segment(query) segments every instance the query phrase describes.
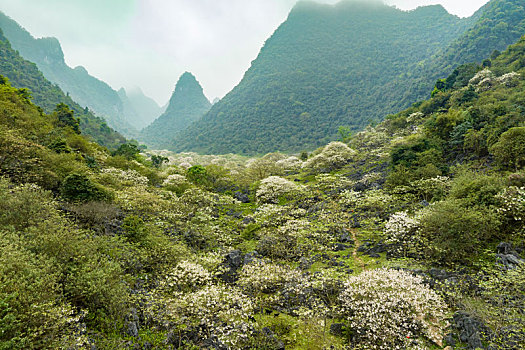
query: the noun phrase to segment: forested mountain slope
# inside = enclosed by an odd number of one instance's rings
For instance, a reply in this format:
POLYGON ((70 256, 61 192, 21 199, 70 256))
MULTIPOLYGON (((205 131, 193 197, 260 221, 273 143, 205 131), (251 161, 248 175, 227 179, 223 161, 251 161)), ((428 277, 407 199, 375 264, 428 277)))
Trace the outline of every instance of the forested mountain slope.
POLYGON ((136 130, 127 122, 121 101, 116 91, 104 82, 90 75, 84 67, 71 68, 65 63, 62 49, 59 42, 56 38, 44 38, 36 39, 28 32, 12 19, 0 12, 0 28, 11 43, 12 47, 19 52, 21 56, 30 61, 35 63, 47 79, 56 84, 82 106, 87 106, 99 116, 105 118, 110 126, 129 137, 135 135, 136 130))
POLYGON ((448 14, 441 6, 428 6, 407 13, 377 2, 343 1, 334 6, 305 2, 298 3, 287 19, 268 40, 239 85, 211 109, 205 117, 174 140, 174 150, 194 150, 207 153, 223 153, 227 152, 256 153, 279 150, 295 151, 316 146, 334 138, 339 126, 346 125, 356 129, 393 111, 399 92, 387 89, 385 85, 407 71, 407 67, 428 58, 438 50, 448 45, 464 31, 468 21, 448 14))
POLYGON ((124 137, 109 127, 105 121, 101 118, 93 115, 88 109, 82 107, 75 102, 68 96, 57 86, 48 81, 38 69, 36 65, 22 58, 11 46, 0 30, 0 74, 8 78, 13 86, 20 88, 25 88, 30 90, 29 92, 35 104, 39 106, 48 113, 53 112, 58 104, 63 103, 72 108, 75 114, 80 120, 80 128, 83 134, 92 138, 94 141, 111 149, 116 148, 126 141, 124 137))
POLYGON ((514 42, 525 32, 523 26, 524 15, 522 2, 515 0, 493 0, 469 19, 460 19, 447 13, 441 6, 422 7, 410 12, 404 12, 375 2, 343 1, 334 7, 304 2, 298 4, 287 19, 267 42, 239 85, 211 109, 203 119, 175 138, 172 149, 197 151, 203 153, 226 153, 231 151, 251 154, 277 150, 298 151, 311 148, 335 138, 339 125, 358 129, 370 122, 380 120, 390 113, 398 111, 425 97, 437 78, 446 77, 457 65, 486 57, 495 49, 502 49, 514 42))
POLYGON ((173 140, 174 136, 181 132, 191 124, 201 118, 210 108, 211 104, 205 96, 201 86, 194 76, 190 73, 186 72, 179 78, 167 108, 165 112, 141 132, 139 137, 141 141, 156 148, 170 148, 173 140))
POLYGON ((472 27, 450 45, 423 63, 408 69, 407 74, 400 79, 392 82, 390 89, 400 92, 397 106, 401 108, 418 99, 423 99, 427 97, 428 91, 433 85, 435 80, 448 76, 457 66, 467 63, 482 63, 482 60, 489 58, 494 53, 496 57, 500 52, 517 41, 525 32, 525 3, 520 0, 492 0, 484 6, 473 16, 476 20, 472 27), (408 79, 411 75, 417 77, 414 81, 408 79))

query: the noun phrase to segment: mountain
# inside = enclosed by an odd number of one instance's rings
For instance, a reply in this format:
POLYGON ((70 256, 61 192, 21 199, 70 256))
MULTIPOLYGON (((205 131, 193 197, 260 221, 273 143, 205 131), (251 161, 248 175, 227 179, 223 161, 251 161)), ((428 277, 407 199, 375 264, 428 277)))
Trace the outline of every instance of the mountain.
POLYGON ((390 84, 391 89, 404 92, 399 96, 398 109, 406 106, 416 100, 425 98, 437 79, 448 76, 454 69, 460 65, 473 62, 480 63, 495 53, 494 58, 501 51, 517 41, 525 34, 525 3, 520 0, 492 0, 475 13, 470 20, 475 20, 472 26, 456 40, 423 63, 417 65, 409 69, 417 78, 409 83, 409 79, 399 79, 390 84))
POLYGON ((211 104, 205 96, 201 86, 194 76, 190 73, 186 72, 179 78, 166 111, 149 126, 141 132, 139 139, 149 145, 155 148, 167 148, 171 147, 171 142, 174 136, 202 117, 210 108, 211 104))
POLYGON ((314 148, 336 138, 339 126, 347 126, 355 130, 409 106, 413 102, 428 97, 428 92, 438 78, 446 77, 457 65, 486 57, 496 48, 503 48, 518 40, 521 30, 523 2, 516 0, 493 0, 470 18, 462 19, 447 13, 441 5, 428 6, 405 12, 377 2, 343 1, 334 6, 303 2, 297 4, 287 19, 267 41, 238 86, 212 108, 208 114, 175 138, 172 149, 176 151, 196 151, 202 153, 226 153, 231 152, 254 154, 275 151, 297 151, 314 148))
POLYGON ((448 45, 466 29, 468 21, 449 14, 442 6, 422 7, 408 13, 378 2, 343 1, 334 6, 307 2, 297 3, 288 18, 267 41, 238 86, 212 108, 204 118, 175 139, 173 149, 178 151, 191 150, 207 153, 261 153, 278 150, 295 151, 314 148, 335 138, 339 126, 345 125, 357 129, 393 111, 399 92, 387 90, 386 85, 404 73, 407 67, 427 59, 438 50, 448 45))
POLYGON ((161 108, 153 99, 145 95, 140 88, 137 87, 129 90, 123 88, 118 91, 119 96, 123 104, 124 109, 124 113, 128 122, 136 129, 140 130, 151 124, 155 119, 165 112, 165 109, 161 108))
POLYGON ((36 39, 16 22, 11 18, 0 12, 0 27, 3 31, 6 38, 10 41, 13 48, 19 52, 21 56, 30 61, 35 63, 47 79, 56 84, 82 106, 87 106, 99 116, 103 117, 107 120, 109 125, 128 136, 134 136, 136 131, 126 120, 122 103, 116 91, 104 82, 90 75, 84 67, 71 68, 65 63, 64 56, 60 43, 56 38, 44 38, 36 39))
POLYGON ((98 143, 112 149, 117 147, 126 141, 124 137, 109 127, 104 119, 95 116, 86 108, 84 108, 75 102, 57 86, 48 81, 38 69, 35 64, 24 59, 12 48, 9 42, 0 29, 0 74, 8 78, 14 87, 29 89, 34 103, 42 108, 45 112, 50 113, 55 109, 58 104, 63 103, 69 106, 75 112, 75 116, 80 119, 80 128, 83 134, 89 136, 98 143))

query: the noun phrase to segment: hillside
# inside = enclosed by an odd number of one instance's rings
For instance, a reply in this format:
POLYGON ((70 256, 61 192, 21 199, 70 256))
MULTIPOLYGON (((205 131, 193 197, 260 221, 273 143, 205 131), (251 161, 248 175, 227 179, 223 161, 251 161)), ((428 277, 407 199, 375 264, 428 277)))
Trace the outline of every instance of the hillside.
POLYGON ((239 85, 211 109, 203 119, 175 138, 172 149, 179 151, 193 150, 202 153, 226 153, 232 151, 250 154, 279 150, 297 152, 304 149, 311 149, 336 137, 339 126, 347 126, 355 130, 382 119, 387 115, 405 108, 415 101, 425 98, 437 78, 446 77, 458 65, 488 57, 494 49, 502 49, 514 42, 524 33, 523 22, 525 16, 522 2, 515 0, 493 0, 470 18, 460 19, 450 15, 440 6, 421 7, 414 11, 406 12, 375 3, 364 3, 357 1, 344 1, 333 7, 305 2, 297 5, 288 18, 267 42, 239 85))
POLYGON ((23 59, 17 52, 13 50, 9 42, 3 35, 0 29, 0 74, 8 78, 14 87, 28 89, 34 103, 39 106, 48 113, 53 112, 58 104, 63 103, 69 106, 75 112, 75 116, 80 119, 80 128, 83 134, 92 138, 92 140, 111 149, 117 148, 121 144, 125 142, 125 138, 121 135, 109 127, 103 119, 95 116, 88 110, 82 107, 72 100, 69 96, 65 95, 61 89, 47 80, 38 69, 35 64, 23 59))
POLYGON ((484 65, 462 65, 435 87, 433 96, 353 136, 348 143, 332 142, 300 158, 277 153, 250 159, 228 156, 177 155, 171 164, 161 164, 161 155, 145 155, 127 144, 112 154, 83 138, 76 130, 76 122, 66 108, 45 115, 28 99, 26 91, 12 87, 0 76, 0 312, 0 348, 13 349, 95 348, 99 349, 178 348, 261 349, 424 349, 519 349, 524 342, 525 245, 525 37, 484 65))
POLYGON ((211 104, 205 96, 201 86, 194 76, 190 73, 186 72, 179 78, 169 102, 166 111, 151 124, 140 133, 139 139, 149 145, 155 148, 169 148, 174 137, 194 122, 200 119, 210 108, 211 104))
POLYGON ((355 130, 393 111, 399 92, 387 89, 387 84, 406 72, 406 68, 424 60, 448 45, 464 31, 469 22, 448 14, 441 6, 429 6, 406 12, 375 2, 344 1, 334 6, 305 2, 297 4, 287 19, 267 41, 241 82, 199 122, 175 139, 173 150, 192 150, 205 153, 223 153, 232 151, 252 154, 278 150, 295 151, 310 149, 335 138, 339 126, 348 126, 355 130))
POLYGON ((412 75, 418 77, 413 81, 404 80, 409 77, 403 74, 402 79, 392 82, 390 89, 401 92, 397 106, 401 108, 416 100, 426 98, 429 90, 433 85, 435 80, 448 76, 458 65, 475 62, 479 64, 495 52, 495 55, 517 41, 525 32, 525 4, 519 0, 492 0, 480 9, 472 18, 476 20, 473 26, 447 47, 440 51, 423 63, 409 69, 412 75))
POLYGON ((0 27, 3 31, 6 38, 10 41, 13 48, 19 52, 21 56, 37 65, 39 69, 47 79, 57 85, 83 107, 88 107, 99 116, 107 120, 110 126, 127 136, 134 136, 136 131, 126 120, 122 104, 117 92, 104 82, 90 75, 84 67, 79 66, 71 69, 64 61, 64 55, 60 44, 56 38, 44 38, 36 39, 28 32, 12 19, 0 11, 0 27))

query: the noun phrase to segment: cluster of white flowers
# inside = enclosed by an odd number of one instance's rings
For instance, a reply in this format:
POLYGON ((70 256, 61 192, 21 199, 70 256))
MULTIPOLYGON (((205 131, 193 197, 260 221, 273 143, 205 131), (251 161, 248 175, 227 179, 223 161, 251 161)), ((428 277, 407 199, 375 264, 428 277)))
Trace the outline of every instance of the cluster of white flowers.
POLYGON ((390 243, 394 245, 397 254, 405 257, 408 250, 415 245, 417 237, 417 231, 419 227, 419 220, 411 217, 405 212, 399 212, 390 216, 389 221, 385 224, 384 233, 387 239, 387 243, 390 243))
POLYGON ((303 163, 298 157, 294 156, 290 156, 290 157, 276 161, 276 165, 286 171, 295 171, 301 169, 303 163))
POLYGON ((338 174, 320 174, 315 177, 316 181, 313 187, 323 191, 332 191, 343 188, 347 188, 353 185, 355 182, 342 175, 338 174))
POLYGON ((252 295, 257 295, 260 293, 271 293, 283 288, 286 283, 297 283, 301 278, 300 272, 285 265, 280 265, 262 261, 246 265, 245 264, 239 274, 238 285, 252 295))
POLYGON ((101 170, 101 176, 107 178, 104 180, 108 180, 107 177, 117 180, 119 184, 127 186, 146 186, 149 182, 148 178, 147 178, 136 171, 131 169, 127 170, 123 170, 111 167, 107 168, 101 170))
POLYGON ((514 72, 510 72, 501 76, 496 79, 497 82, 508 87, 513 87, 517 85, 517 83, 518 79, 522 76, 518 73, 514 72))
POLYGON ((331 142, 323 148, 321 152, 307 160, 303 165, 303 168, 305 168, 320 172, 329 172, 345 165, 355 156, 357 152, 344 143, 340 142, 331 142))
POLYGON ((498 199, 500 203, 500 207, 498 208, 498 212, 516 221, 525 221, 525 187, 519 187, 513 186, 505 189, 497 195, 497 199, 498 199))
POLYGON ((382 211, 388 208, 394 201, 394 197, 390 194, 386 193, 382 190, 371 190, 364 192, 357 192, 353 190, 346 190, 341 193, 340 200, 341 203, 346 206, 364 210, 382 211))
POLYGON ((357 335, 359 345, 368 349, 404 349, 412 342, 413 338, 424 336, 438 345, 442 346, 442 339, 446 326, 446 305, 436 292, 424 285, 421 278, 404 271, 383 268, 374 270, 366 270, 359 275, 350 277, 344 284, 344 289, 340 296, 340 301, 342 305, 342 312, 349 326, 357 335))
POLYGON ((254 305, 251 299, 235 288, 221 285, 208 285, 192 293, 182 294, 176 294, 166 301, 167 313, 172 316, 174 322, 188 322, 198 330, 202 339, 206 338, 211 334, 216 335, 222 343, 229 345, 232 348, 242 348, 243 344, 249 337, 253 329, 253 321, 254 305))
POLYGON ((513 87, 517 85, 518 79, 522 76, 518 73, 514 72, 507 73, 499 77, 496 77, 493 72, 486 68, 475 75, 469 82, 469 84, 476 86, 476 92, 487 91, 495 85, 499 84, 503 85, 507 87, 513 87))
POLYGON ((160 288, 165 292, 193 290, 208 284, 211 282, 212 278, 211 273, 199 264, 188 261, 182 261, 175 266, 167 275, 160 288))
POLYGON ((189 182, 185 176, 178 174, 171 174, 164 180, 163 185, 164 186, 182 186, 189 185, 189 182))
POLYGON ((282 198, 291 199, 302 191, 302 186, 297 185, 289 180, 282 178, 278 176, 271 176, 262 180, 260 185, 256 193, 256 197, 259 202, 264 203, 278 203, 279 199, 282 198))
POLYGON ((469 80, 469 84, 474 85, 480 85, 483 81, 490 80, 494 79, 495 75, 494 74, 490 69, 486 68, 474 74, 474 77, 469 80))

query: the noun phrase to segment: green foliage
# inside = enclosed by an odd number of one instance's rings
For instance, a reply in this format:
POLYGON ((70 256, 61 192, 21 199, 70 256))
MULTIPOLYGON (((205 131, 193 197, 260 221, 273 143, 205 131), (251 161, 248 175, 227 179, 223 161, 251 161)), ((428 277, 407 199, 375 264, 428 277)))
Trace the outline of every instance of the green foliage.
MULTIPOLYGON (((13 86, 23 89, 29 89, 34 103, 42 108, 49 113, 53 112, 58 104, 64 104, 70 107, 76 114, 80 123, 80 130, 87 135, 100 144, 110 148, 117 148, 119 144, 124 143, 126 139, 109 127, 103 119, 96 116, 76 103, 57 86, 48 81, 38 69, 35 64, 28 61, 21 57, 19 53, 13 49, 8 41, 0 31, 0 68, 0 74, 8 78, 13 86)), ((20 90, 25 92, 18 92, 27 101, 27 90, 20 90)), ((0 13, 0 24, 6 19, 4 14, 0 13)))
MULTIPOLYGON (((399 103, 400 91, 405 91, 417 77, 415 66, 449 44, 464 32, 469 23, 447 13, 442 7, 432 6, 407 12, 380 5, 361 2, 343 2, 333 7, 311 3, 300 3, 292 11, 286 22, 282 24, 268 40, 239 85, 219 102, 201 119, 177 136, 170 149, 177 151, 191 150, 203 153, 224 154, 230 152, 245 154, 258 154, 277 151, 299 152, 304 149, 314 149, 337 138, 339 126, 344 125, 351 130, 361 129, 372 121, 379 120, 386 114, 394 112, 427 95, 428 89, 409 96, 404 103, 399 103)), ((421 76, 426 83, 429 77, 421 76)), ((438 74, 447 74, 441 69, 438 74)))
POLYGON ((123 222, 122 227, 126 234, 126 237, 132 242, 140 242, 144 240, 147 234, 144 225, 144 221, 140 217, 133 215, 126 217, 123 222))
POLYGON ((127 159, 128 160, 136 159, 140 152, 140 150, 136 144, 129 143, 125 143, 121 145, 120 145, 118 149, 112 153, 115 156, 121 156, 127 159))
POLYGON ((100 185, 93 182, 86 175, 76 174, 69 174, 64 180, 61 186, 60 191, 62 197, 70 201, 76 202, 103 201, 111 199, 111 194, 100 185))
POLYGON ((468 265, 473 259, 481 254, 485 245, 492 241, 498 236, 500 223, 497 216, 492 210, 483 208, 468 208, 462 200, 451 200, 436 203, 423 213, 421 220, 421 231, 426 244, 426 254, 437 263, 449 266, 468 265))
POLYGON ((155 168, 159 168, 161 167, 163 163, 165 163, 169 162, 169 158, 158 155, 152 155, 151 157, 151 161, 153 165, 155 168))
POLYGON ((492 146, 490 150, 495 156, 497 161, 505 168, 514 168, 516 171, 525 165, 525 127, 514 127, 505 132, 500 136, 499 141, 492 146))
POLYGON ((74 117, 74 111, 69 108, 66 104, 62 103, 55 108, 55 113, 57 117, 58 121, 58 127, 70 127, 76 134, 80 133, 79 120, 74 117))
POLYGON ((186 177, 192 182, 199 185, 204 185, 207 181, 207 172, 206 168, 200 165, 196 165, 189 168, 186 173, 186 177))

